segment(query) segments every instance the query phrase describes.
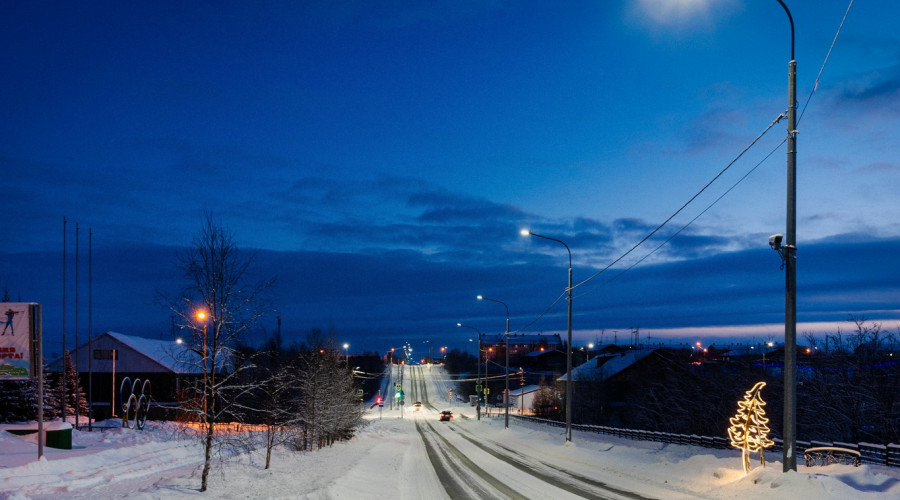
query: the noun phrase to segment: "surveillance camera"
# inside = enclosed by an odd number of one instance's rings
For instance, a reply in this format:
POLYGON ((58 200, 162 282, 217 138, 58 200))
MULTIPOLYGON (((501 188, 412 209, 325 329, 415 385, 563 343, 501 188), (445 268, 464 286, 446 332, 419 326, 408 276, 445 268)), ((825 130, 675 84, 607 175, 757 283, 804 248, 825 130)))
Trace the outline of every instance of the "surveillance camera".
POLYGON ((783 239, 783 234, 774 234, 769 237, 769 244, 774 250, 778 250, 781 248, 781 244, 783 239))

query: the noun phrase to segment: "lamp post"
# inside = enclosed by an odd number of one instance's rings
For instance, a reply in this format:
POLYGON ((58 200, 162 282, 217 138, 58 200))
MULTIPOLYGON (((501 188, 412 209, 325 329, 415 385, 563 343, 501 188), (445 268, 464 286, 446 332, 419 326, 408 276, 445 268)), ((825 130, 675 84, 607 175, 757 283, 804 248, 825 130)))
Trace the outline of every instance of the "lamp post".
POLYGON ((504 396, 505 418, 505 428, 508 428, 509 420, 509 406, 508 402, 509 396, 509 309, 506 303, 499 300, 478 295, 477 300, 486 300, 498 303, 504 306, 506 310, 506 323, 505 342, 506 346, 505 353, 505 392, 504 396))
POLYGON ((349 352, 348 350, 350 345, 348 344, 350 343, 344 343, 342 347, 345 352, 345 362, 346 360, 348 367, 349 365, 349 352))
POLYGON ((203 390, 203 406, 204 420, 206 419, 207 407, 208 381, 207 354, 207 315, 205 311, 200 310, 196 314, 197 319, 203 322, 203 352, 202 350, 204 379, 203 390))
MULTIPOLYGON (((477 334, 478 339, 477 364, 476 362, 477 369, 476 382, 476 386, 482 385, 481 378, 481 339, 482 335, 480 331, 475 327, 463 324, 458 322, 457 325, 459 327, 464 327, 475 330, 477 334)), ((481 395, 476 391, 476 397, 480 399, 481 395)), ((477 413, 478 420, 480 420, 480 410, 477 413)), ((483 392, 483 386, 482 388, 482 394, 483 392)))
POLYGON ((567 364, 566 403, 565 407, 566 423, 565 442, 571 442, 572 392, 573 381, 572 378, 572 258, 571 251, 567 244, 559 239, 546 236, 535 233, 527 229, 523 229, 520 233, 524 236, 532 236, 560 243, 566 248, 569 257, 567 299, 567 347, 566 360, 567 364))
POLYGON ((394 354, 395 348, 390 348, 389 369, 389 385, 388 389, 390 393, 389 404, 389 410, 393 410, 394 391, 395 391, 393 383, 393 370, 394 354))
POLYGON ((786 229, 784 245, 780 251, 785 267, 785 343, 783 449, 783 472, 797 470, 795 449, 796 445, 796 148, 796 72, 794 23, 790 11, 783 0, 777 0, 784 10, 788 18, 791 32, 791 50, 789 66, 787 125, 787 189, 786 212, 786 229))

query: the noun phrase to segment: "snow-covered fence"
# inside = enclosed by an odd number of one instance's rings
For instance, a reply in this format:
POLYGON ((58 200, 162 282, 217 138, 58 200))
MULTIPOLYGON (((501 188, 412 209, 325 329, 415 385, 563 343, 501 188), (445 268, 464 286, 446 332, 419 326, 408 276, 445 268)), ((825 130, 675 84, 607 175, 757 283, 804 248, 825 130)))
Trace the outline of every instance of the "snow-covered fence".
MULTIPOLYGON (((617 428, 597 425, 572 424, 573 429, 631 439, 697 446, 709 448, 730 449, 729 439, 717 436, 704 436, 675 434, 664 432, 617 428)), ((900 467, 900 444, 893 444, 883 445, 868 443, 860 443, 856 444, 840 442, 806 441, 797 440, 795 450, 800 454, 811 448, 832 447, 848 449, 859 453, 860 462, 864 463, 900 467)), ((510 414, 511 418, 564 428, 565 423, 531 416, 516 415, 510 414)), ((782 440, 775 438, 775 444, 766 452, 782 451, 782 440)))
POLYGON ((848 448, 840 447, 812 447, 804 451, 804 458, 807 466, 838 464, 843 464, 859 466, 861 462, 861 457, 859 451, 848 448))

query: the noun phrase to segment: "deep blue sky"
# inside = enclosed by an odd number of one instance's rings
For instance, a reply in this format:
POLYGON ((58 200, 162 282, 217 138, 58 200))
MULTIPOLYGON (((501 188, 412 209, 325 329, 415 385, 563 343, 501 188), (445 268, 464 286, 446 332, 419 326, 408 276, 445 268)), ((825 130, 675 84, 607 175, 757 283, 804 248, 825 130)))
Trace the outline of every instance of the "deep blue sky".
MULTIPOLYGON (((522 226, 564 240, 572 249, 576 283, 615 261, 692 197, 786 109, 790 33, 787 17, 777 1, 674 2, 645 0, 592 2, 263 2, 6 2, 0 9, 0 158, 5 235, 0 251, 0 283, 15 300, 42 302, 49 351, 60 351, 62 323, 62 218, 68 217, 67 336, 74 339, 75 222, 80 226, 79 332, 87 332, 87 228, 93 228, 93 328, 150 336, 169 335, 169 313, 154 302, 157 292, 174 295, 182 284, 175 270, 174 248, 188 244, 210 211, 243 248, 259 250, 256 269, 261 276, 277 276, 276 310, 264 325, 270 332, 281 314, 287 338, 330 326, 356 349, 384 349, 405 340, 463 346, 468 333, 454 327, 458 320, 493 334, 504 329, 503 307, 474 300, 479 293, 508 302, 514 331, 565 332, 564 292, 567 258, 563 246, 517 234, 522 226)), ((856 2, 807 107, 820 68, 850 1, 789 2, 796 26, 797 89, 802 114, 798 128, 798 331, 835 331, 850 314, 896 324, 900 299, 900 139, 900 2, 856 2)), ((734 335, 777 339, 783 334, 784 280, 777 255, 766 245, 769 234, 785 231, 785 124, 783 120, 655 237, 576 291, 574 324, 579 342, 640 326, 644 337, 734 335), (649 257, 651 251, 700 214, 699 218, 649 257)))

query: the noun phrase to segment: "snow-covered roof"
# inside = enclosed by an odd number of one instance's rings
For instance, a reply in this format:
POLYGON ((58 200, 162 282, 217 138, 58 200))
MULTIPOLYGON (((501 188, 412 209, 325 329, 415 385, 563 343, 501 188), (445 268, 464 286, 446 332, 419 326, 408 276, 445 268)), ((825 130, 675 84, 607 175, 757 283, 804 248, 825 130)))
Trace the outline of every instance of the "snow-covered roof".
POLYGON ((529 393, 534 392, 540 389, 540 385, 529 385, 513 390, 511 389, 509 393, 512 396, 516 396, 529 393))
POLYGON ((199 355, 189 350, 186 345, 175 343, 171 341, 153 339, 128 335, 110 331, 105 334, 158 363, 174 373, 188 374, 197 373, 202 373, 202 368, 197 362, 201 360, 199 355))
MULTIPOLYGON (((168 340, 160 340, 128 335, 109 331, 77 346, 73 354, 73 359, 80 372, 86 372, 91 364, 88 357, 93 357, 93 371, 98 372, 107 372, 113 367, 108 358, 98 358, 90 351, 107 351, 111 349, 128 350, 135 353, 139 358, 130 357, 123 352, 118 354, 119 366, 114 368, 122 373, 129 371, 144 372, 165 372, 182 375, 202 374, 202 358, 200 354, 191 350, 188 346, 168 340)), ((48 364, 50 369, 59 372, 62 368, 63 356, 48 364)))
MULTIPOLYGON (((629 350, 622 353, 594 358, 572 369, 572 376, 575 381, 603 381, 619 373, 653 352, 652 350, 629 350)), ((564 374, 557 380, 562 381, 568 381, 567 374, 564 374)))
POLYGON ((563 352, 555 349, 549 349, 545 350, 538 350, 530 352, 524 355, 527 357, 538 357, 551 354, 551 353, 555 353, 564 354, 563 352))

